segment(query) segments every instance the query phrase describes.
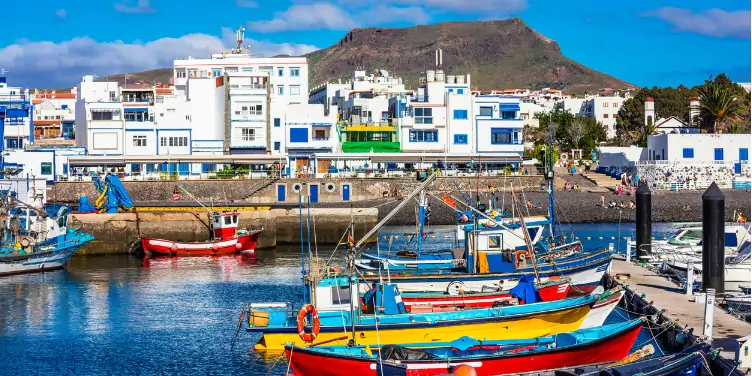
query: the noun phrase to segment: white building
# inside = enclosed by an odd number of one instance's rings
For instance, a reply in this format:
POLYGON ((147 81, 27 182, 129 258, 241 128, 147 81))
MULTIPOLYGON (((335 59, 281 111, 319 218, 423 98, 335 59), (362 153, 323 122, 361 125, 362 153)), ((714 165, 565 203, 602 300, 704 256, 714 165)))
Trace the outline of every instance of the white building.
POLYGON ((400 77, 391 77, 387 70, 380 70, 378 75, 372 74, 366 74, 365 70, 360 69, 353 71, 351 79, 344 83, 340 80, 336 83, 324 83, 313 88, 309 94, 308 104, 324 104, 327 114, 331 109, 333 105, 342 108, 350 97, 352 92, 356 92, 365 93, 370 92, 377 96, 383 95, 388 98, 392 94, 405 93, 405 87, 400 77))
POLYGON ((657 118, 655 111, 655 105, 654 100, 651 96, 645 99, 644 108, 644 125, 653 124, 656 129, 656 133, 660 134, 675 133, 697 133, 698 130, 695 125, 700 113, 700 102, 698 98, 690 98, 690 107, 687 119, 691 119, 689 124, 685 119, 680 119, 674 116, 666 118, 657 118))
POLYGON ((84 155, 86 151, 84 147, 38 148, 30 147, 25 150, 11 150, 3 152, 3 162, 5 167, 23 167, 22 172, 17 177, 33 179, 43 179, 50 183, 74 173, 69 169, 68 158, 84 155))
POLYGON ((85 75, 77 88, 78 96, 75 111, 75 123, 76 145, 86 147, 90 155, 124 155, 124 122, 123 105, 120 94, 120 88, 117 82, 95 82, 93 75, 85 75))
POLYGON ((520 115, 519 98, 502 96, 475 96, 474 101, 474 115, 475 137, 474 152, 481 153, 496 153, 501 152, 522 154, 524 150, 524 143, 523 132, 524 122, 520 115))
POLYGON ((33 116, 34 122, 35 139, 58 138, 73 139, 74 134, 76 94, 76 87, 67 92, 57 92, 54 90, 43 92, 35 91, 32 96, 32 104, 34 107, 34 112, 33 116))
POLYGON ((556 104, 556 108, 561 110, 570 112, 576 116, 583 116, 594 120, 602 125, 606 131, 608 139, 616 136, 616 119, 619 111, 627 98, 616 96, 587 96, 583 98, 566 98, 560 101, 556 104))
POLYGON ((28 89, 23 89, 19 87, 10 87, 7 82, 7 78, 4 71, 0 71, 0 123, 3 133, 1 136, 4 148, 9 149, 22 149, 26 144, 33 143, 34 138, 33 125, 32 106, 28 89))
POLYGON ((680 162, 722 162, 735 163, 740 162, 745 163, 749 160, 750 134, 697 134, 673 133, 648 136, 648 160, 656 160, 680 162))

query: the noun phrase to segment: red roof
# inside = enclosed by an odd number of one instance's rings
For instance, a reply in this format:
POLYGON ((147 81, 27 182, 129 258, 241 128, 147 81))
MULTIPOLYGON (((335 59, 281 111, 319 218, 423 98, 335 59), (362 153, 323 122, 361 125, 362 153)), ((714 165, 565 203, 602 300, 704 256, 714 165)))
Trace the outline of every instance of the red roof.
POLYGON ((652 102, 655 100, 651 97, 647 97, 645 101, 648 102, 652 102))

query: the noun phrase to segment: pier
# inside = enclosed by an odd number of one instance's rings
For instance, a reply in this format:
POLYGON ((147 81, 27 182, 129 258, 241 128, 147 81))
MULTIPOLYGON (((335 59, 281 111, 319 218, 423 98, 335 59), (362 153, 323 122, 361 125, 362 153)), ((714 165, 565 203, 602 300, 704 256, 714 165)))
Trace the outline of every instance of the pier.
MULTIPOLYGON (((655 334, 670 345, 675 344, 677 333, 685 329, 687 334, 687 341, 704 340, 703 331, 705 310, 702 302, 698 303, 694 301, 694 296, 686 295, 684 289, 673 282, 665 276, 658 274, 635 263, 628 262, 622 258, 613 260, 611 271, 606 286, 621 285, 628 291, 621 305, 628 311, 656 317, 654 322, 667 330, 659 330, 655 334), (627 280, 619 280, 618 275, 629 275, 627 280)), ((713 348, 722 348, 721 355, 727 360, 734 361, 737 347, 737 339, 750 335, 750 324, 731 315, 716 305, 714 311, 712 339, 711 344, 713 348)))

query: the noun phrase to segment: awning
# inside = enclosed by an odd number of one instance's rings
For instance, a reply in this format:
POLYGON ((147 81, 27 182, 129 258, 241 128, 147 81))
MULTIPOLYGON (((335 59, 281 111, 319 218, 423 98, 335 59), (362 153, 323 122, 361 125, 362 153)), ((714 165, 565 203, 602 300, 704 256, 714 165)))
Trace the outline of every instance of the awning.
POLYGON ((520 106, 517 104, 509 104, 504 103, 500 104, 500 109, 503 111, 520 111, 520 106))
POLYGON ((228 164, 270 164, 277 163, 286 164, 287 158, 286 154, 275 155, 259 154, 225 155, 181 155, 139 156, 93 156, 71 157, 67 160, 70 166, 114 166, 132 164, 193 163, 228 164))
POLYGON ((146 108, 124 108, 124 112, 127 113, 139 113, 148 112, 148 109, 146 108))

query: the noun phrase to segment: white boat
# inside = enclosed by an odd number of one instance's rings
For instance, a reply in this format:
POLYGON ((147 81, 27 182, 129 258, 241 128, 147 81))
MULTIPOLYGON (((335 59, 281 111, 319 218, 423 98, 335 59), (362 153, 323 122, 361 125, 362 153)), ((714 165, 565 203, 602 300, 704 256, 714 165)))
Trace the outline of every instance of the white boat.
MULTIPOLYGON (((624 289, 620 289, 612 295, 595 303, 595 304, 582 323, 579 329, 593 328, 598 327, 603 325, 608 317, 618 305, 625 293, 624 289)), ((599 293, 597 289, 592 293, 599 293)))
MULTIPOLYGON (((752 278, 752 266, 750 262, 750 241, 745 241, 736 253, 732 255, 726 256, 724 264, 724 289, 727 294, 743 293, 742 286, 748 286, 752 278)), ((691 263, 694 267, 694 282, 702 282, 702 256, 693 256, 682 259, 677 259, 666 262, 666 266, 673 272, 685 280, 687 277, 687 265, 691 263)))
MULTIPOLYGON (((686 260, 688 257, 697 256, 702 254, 702 226, 687 226, 679 229, 666 240, 653 241, 651 244, 651 255, 640 259, 655 265, 665 262, 678 261, 686 260)), ((734 253, 745 241, 749 241, 752 237, 745 225, 735 224, 726 224, 724 234, 724 245, 725 249, 728 254, 734 253)), ((635 249, 636 241, 631 240, 629 249, 635 249)))

